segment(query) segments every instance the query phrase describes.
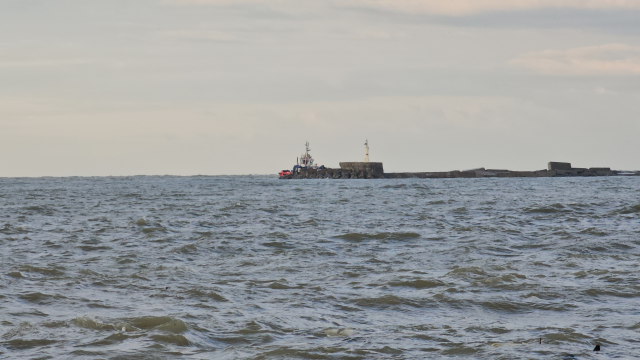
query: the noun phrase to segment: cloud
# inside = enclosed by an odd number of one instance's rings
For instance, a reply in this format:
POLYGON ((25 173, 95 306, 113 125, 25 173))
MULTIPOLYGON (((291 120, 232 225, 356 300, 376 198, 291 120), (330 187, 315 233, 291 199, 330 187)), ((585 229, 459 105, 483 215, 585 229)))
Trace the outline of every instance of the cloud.
POLYGON ((547 50, 528 53, 518 58, 511 60, 511 64, 530 69, 541 74, 582 76, 597 75, 631 75, 640 74, 640 48, 624 44, 608 44, 604 45, 574 48, 563 50, 547 50))
POLYGON ((615 92, 610 90, 602 87, 596 87, 594 90, 595 93, 599 95, 614 95, 617 93, 615 92))
POLYGON ((228 5, 251 4, 272 4, 276 5, 280 4, 284 4, 287 0, 169 0, 168 3, 183 4, 210 5, 217 5, 224 6, 228 5))
POLYGON ((175 39, 194 40, 210 41, 229 42, 238 41, 239 39, 230 34, 225 32, 206 30, 183 30, 179 31, 168 31, 158 32, 157 34, 162 37, 175 39))
POLYGON ((175 5, 203 5, 225 7, 250 6, 259 7, 282 13, 290 14, 311 13, 331 8, 334 0, 297 1, 293 0, 162 0, 164 4, 175 5))
POLYGON ((40 60, 32 60, 10 61, 4 61, 0 62, 0 68, 26 68, 47 67, 70 66, 87 64, 92 62, 86 59, 76 58, 78 59, 62 59, 40 60))
POLYGON ((286 0, 168 0, 172 3, 227 6, 232 5, 261 5, 274 8, 291 10, 303 6, 339 8, 362 8, 409 13, 443 15, 467 15, 486 12, 517 11, 548 8, 563 9, 582 9, 605 10, 633 9, 640 10, 640 1, 636 0, 321 0, 305 2, 286 0))
POLYGON ((602 10, 625 9, 640 9, 640 1, 634 0, 345 0, 339 2, 355 6, 373 8, 410 13, 418 13, 442 15, 466 15, 485 12, 517 11, 550 8, 561 9, 565 8, 602 10))

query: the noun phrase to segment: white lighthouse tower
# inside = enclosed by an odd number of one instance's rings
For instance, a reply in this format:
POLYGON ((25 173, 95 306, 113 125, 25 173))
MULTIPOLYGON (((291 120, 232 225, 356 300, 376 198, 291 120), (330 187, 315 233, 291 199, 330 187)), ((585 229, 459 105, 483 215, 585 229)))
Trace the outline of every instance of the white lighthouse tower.
POLYGON ((365 163, 369 163, 369 150, 368 139, 367 139, 364 145, 365 145, 365 151, 366 155, 364 161, 365 163))

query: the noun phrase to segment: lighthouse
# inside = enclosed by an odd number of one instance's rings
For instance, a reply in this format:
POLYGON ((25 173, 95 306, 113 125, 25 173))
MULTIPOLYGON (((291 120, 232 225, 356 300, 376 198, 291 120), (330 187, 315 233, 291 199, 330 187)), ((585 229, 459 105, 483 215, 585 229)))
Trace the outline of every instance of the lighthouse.
POLYGON ((364 145, 365 145, 365 153, 366 155, 364 161, 365 163, 369 163, 369 152, 368 139, 367 139, 364 145))

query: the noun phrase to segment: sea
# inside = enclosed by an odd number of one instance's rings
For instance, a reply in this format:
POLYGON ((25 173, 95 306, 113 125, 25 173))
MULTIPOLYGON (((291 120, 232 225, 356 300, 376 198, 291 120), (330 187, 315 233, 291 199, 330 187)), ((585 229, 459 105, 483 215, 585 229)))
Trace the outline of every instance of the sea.
POLYGON ((605 359, 640 358, 640 177, 323 180, 281 180, 273 176, 137 176, 125 177, 0 178, 0 359, 605 359))

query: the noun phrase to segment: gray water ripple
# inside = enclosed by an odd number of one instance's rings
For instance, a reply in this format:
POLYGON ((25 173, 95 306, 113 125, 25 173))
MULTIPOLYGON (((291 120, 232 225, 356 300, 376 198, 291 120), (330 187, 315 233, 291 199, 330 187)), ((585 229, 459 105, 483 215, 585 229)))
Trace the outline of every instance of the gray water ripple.
POLYGON ((636 340, 640 319, 636 306, 640 291, 638 276, 640 183, 636 178, 478 179, 315 180, 281 181, 273 177, 143 177, 0 179, 0 358, 209 358, 213 359, 340 358, 559 358, 572 353, 578 358, 593 358, 593 344, 600 343, 605 357, 633 357, 640 349, 636 340), (328 337, 325 329, 349 336, 328 337))

